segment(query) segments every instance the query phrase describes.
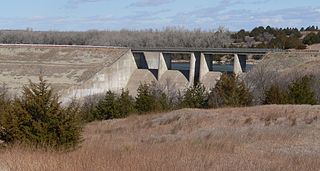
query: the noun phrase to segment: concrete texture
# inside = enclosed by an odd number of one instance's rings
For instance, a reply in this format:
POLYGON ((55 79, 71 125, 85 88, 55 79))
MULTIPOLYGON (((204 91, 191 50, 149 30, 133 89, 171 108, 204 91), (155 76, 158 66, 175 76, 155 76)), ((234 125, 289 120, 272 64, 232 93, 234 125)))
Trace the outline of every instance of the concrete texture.
POLYGON ((156 82, 157 80, 151 72, 150 70, 146 69, 136 69, 130 78, 126 86, 124 87, 128 90, 129 90, 130 95, 135 96, 136 96, 137 92, 137 90, 140 84, 144 84, 145 83, 149 84, 153 82, 156 82))
POLYGON ((191 53, 190 59, 190 63, 189 78, 189 85, 187 86, 193 86, 195 79, 196 62, 196 58, 194 53, 191 53))
MULTIPOLYGON (((203 53, 201 53, 200 62, 200 74, 199 78, 200 82, 201 82, 204 76, 209 72, 209 68, 206 57, 203 53)), ((212 65, 212 63, 210 63, 208 64, 212 65)))
POLYGON ((182 72, 175 70, 167 70, 162 76, 159 81, 160 84, 165 85, 169 83, 169 84, 173 85, 174 88, 179 90, 183 90, 187 88, 189 84, 189 82, 187 78, 182 74, 182 72))
POLYGON ((109 90, 119 93, 121 89, 126 87, 135 71, 137 71, 137 67, 135 63, 131 52, 129 51, 123 55, 115 62, 111 66, 103 68, 102 70, 98 72, 90 79, 84 82, 80 85, 71 87, 65 91, 63 91, 63 102, 67 102, 74 98, 79 99, 88 96, 96 94, 101 94, 106 92, 109 90))
POLYGON ((208 72, 207 74, 203 76, 202 80, 200 82, 205 86, 207 90, 211 90, 209 89, 214 88, 218 80, 220 80, 220 78, 222 74, 221 72, 208 72))
POLYGON ((68 101, 68 99, 76 97, 78 98, 98 93, 101 93, 109 89, 117 91, 121 87, 125 87, 134 70, 137 68, 130 49, 125 48, 103 47, 62 46, 20 45, 0 45, 0 82, 5 84, 11 94, 16 95, 20 95, 23 86, 29 83, 29 80, 36 83, 39 79, 39 76, 42 75, 54 89, 57 92, 62 96, 62 101, 68 101))
POLYGON ((144 52, 144 56, 147 63, 148 69, 158 69, 159 65, 159 62, 160 52, 144 52))
POLYGON ((162 53, 159 54, 159 58, 158 62, 159 60, 158 71, 158 75, 157 79, 160 80, 163 74, 168 70, 168 66, 167 65, 164 57, 162 53))
MULTIPOLYGON (((204 84, 207 89, 214 87, 216 83, 220 78, 221 72, 212 72, 212 55, 198 52, 190 53, 190 68, 183 70, 172 70, 171 62, 173 58, 172 53, 168 52, 163 53, 159 52, 133 52, 129 48, 107 47, 81 46, 30 45, 29 45, 0 45, 0 83, 4 83, 13 95, 20 95, 23 86, 29 83, 29 80, 36 83, 41 74, 60 96, 63 103, 70 102, 71 99, 81 99, 87 96, 98 94, 102 94, 109 90, 119 93, 122 88, 128 89, 131 95, 136 96, 139 85, 145 83, 157 82, 161 84, 169 84, 178 89, 182 90, 190 86, 199 81, 204 84)), ((234 63, 234 71, 237 75, 242 73, 241 63, 245 62, 244 58, 235 54, 234 63)))
POLYGON ((235 54, 234 57, 234 74, 238 75, 242 73, 242 70, 239 58, 237 54, 235 54))

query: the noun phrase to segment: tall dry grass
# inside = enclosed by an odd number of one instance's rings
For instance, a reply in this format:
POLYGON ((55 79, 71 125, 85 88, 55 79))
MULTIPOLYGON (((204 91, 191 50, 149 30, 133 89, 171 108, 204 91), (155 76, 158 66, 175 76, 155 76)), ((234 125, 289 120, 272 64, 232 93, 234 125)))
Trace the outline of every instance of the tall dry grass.
POLYGON ((194 170, 320 170, 320 127, 318 119, 320 115, 320 106, 259 106, 261 107, 208 110, 186 109, 163 114, 159 114, 140 116, 131 116, 126 119, 97 122, 91 123, 87 125, 83 135, 84 140, 81 147, 71 152, 56 152, 16 146, 2 150, 0 154, 0 170, 34 171, 51 170, 73 171, 92 170, 134 170, 138 171, 151 170, 175 170, 179 171, 194 170))

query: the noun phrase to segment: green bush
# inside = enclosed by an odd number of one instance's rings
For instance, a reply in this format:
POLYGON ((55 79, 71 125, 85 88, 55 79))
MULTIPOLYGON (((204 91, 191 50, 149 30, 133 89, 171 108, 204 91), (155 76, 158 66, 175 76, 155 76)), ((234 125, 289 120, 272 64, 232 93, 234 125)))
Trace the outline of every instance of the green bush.
POLYGON ((207 107, 207 102, 208 94, 203 84, 199 83, 191 87, 187 88, 187 89, 183 97, 182 104, 183 107, 194 108, 202 108, 207 107))
POLYGON ((117 101, 118 101, 119 105, 120 109, 119 107, 119 112, 121 115, 121 117, 125 117, 129 115, 131 113, 135 112, 134 103, 134 99, 129 95, 129 91, 126 91, 122 89, 122 91, 120 95, 120 96, 117 101))
POLYGON ((288 92, 284 89, 280 88, 278 85, 274 84, 265 92, 265 99, 264 104, 287 104, 288 102, 288 92))
POLYGON ((155 92, 152 92, 152 97, 153 95, 154 101, 154 111, 157 112, 162 112, 167 111, 171 109, 172 109, 172 105, 171 107, 168 97, 165 93, 161 92, 157 94, 153 94, 155 92))
POLYGON ((154 96, 151 92, 150 87, 148 84, 140 84, 137 91, 138 93, 136 98, 136 102, 135 106, 136 110, 140 113, 145 113, 155 111, 155 103, 156 101, 154 96))
POLYGON ((311 32, 313 33, 310 33, 304 37, 303 42, 305 44, 311 45, 313 44, 320 43, 320 32, 318 32, 318 34, 311 32))
POLYGON ((94 110, 94 114, 93 115, 95 119, 100 120, 111 119, 118 118, 120 115, 118 108, 120 107, 118 103, 117 104, 116 94, 110 91, 108 91, 105 96, 103 100, 100 101, 94 110))
POLYGON ((294 104, 309 104, 313 105, 317 104, 317 100, 315 96, 315 93, 312 88, 314 83, 314 77, 312 76, 304 76, 300 78, 299 78, 290 84, 288 88, 288 97, 289 103, 294 104))
POLYGON ((0 111, 1 119, 0 123, 2 127, 0 139, 8 143, 14 143, 16 142, 46 147, 65 148, 75 147, 81 140, 81 132, 82 128, 78 116, 78 106, 74 103, 73 103, 66 107, 62 107, 58 101, 58 97, 54 95, 52 90, 46 82, 40 76, 40 81, 38 84, 30 82, 29 86, 25 86, 23 90, 23 94, 21 98, 17 98, 13 101, 5 103, 7 107, 0 106, 3 110, 0 111))
POLYGON ((135 108, 140 114, 144 113, 153 112, 161 112, 171 110, 175 107, 173 103, 173 100, 169 98, 167 94, 164 91, 162 87, 154 82, 150 84, 141 84, 138 89, 135 104, 135 108))
POLYGON ((100 101, 99 102, 93 111, 93 117, 98 120, 103 120, 119 118, 123 118, 127 116, 132 112, 134 111, 134 107, 133 98, 130 96, 128 91, 126 91, 122 90, 122 92, 119 97, 114 93, 110 91, 107 92, 104 98, 100 101))
POLYGON ((236 75, 232 74, 233 75, 223 74, 220 79, 217 83, 215 87, 216 88, 211 89, 211 91, 209 95, 209 99, 208 101, 209 107, 223 107, 228 106, 235 107, 246 106, 251 105, 252 101, 252 96, 248 89, 245 85, 243 81, 239 80, 239 79, 236 75))
POLYGON ((81 119, 83 123, 88 123, 93 121, 96 120, 95 115, 95 111, 96 107, 98 104, 100 100, 98 99, 101 99, 100 96, 89 96, 85 98, 82 104, 80 109, 80 113, 81 119))

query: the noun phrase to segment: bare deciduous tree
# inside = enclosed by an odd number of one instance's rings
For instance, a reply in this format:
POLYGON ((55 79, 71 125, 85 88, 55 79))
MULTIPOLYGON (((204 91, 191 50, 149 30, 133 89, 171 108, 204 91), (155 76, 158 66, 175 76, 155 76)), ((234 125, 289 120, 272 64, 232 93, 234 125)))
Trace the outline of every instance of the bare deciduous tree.
POLYGON ((14 31, 10 30, 4 30, 0 31, 0 43, 9 44, 47 44, 70 45, 100 45, 109 46, 138 47, 199 47, 206 48, 223 47, 229 45, 232 41, 230 36, 231 34, 227 29, 221 28, 214 30, 205 31, 198 29, 192 30, 176 27, 168 27, 162 30, 155 30, 151 29, 141 30, 125 30, 125 29, 118 31, 102 31, 92 30, 84 32, 68 32, 46 31, 18 30, 14 31))

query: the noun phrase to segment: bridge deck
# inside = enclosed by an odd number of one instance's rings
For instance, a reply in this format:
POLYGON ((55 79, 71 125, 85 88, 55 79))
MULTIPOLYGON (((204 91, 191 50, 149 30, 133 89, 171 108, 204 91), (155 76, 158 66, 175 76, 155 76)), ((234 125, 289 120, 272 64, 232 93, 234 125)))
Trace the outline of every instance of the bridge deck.
POLYGON ((261 55, 265 54, 269 52, 283 52, 286 50, 278 49, 268 49, 250 48, 132 48, 131 52, 132 51, 134 53, 153 52, 172 53, 196 53, 215 54, 261 54, 261 55))

